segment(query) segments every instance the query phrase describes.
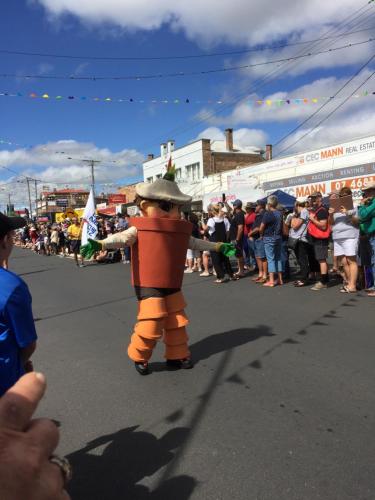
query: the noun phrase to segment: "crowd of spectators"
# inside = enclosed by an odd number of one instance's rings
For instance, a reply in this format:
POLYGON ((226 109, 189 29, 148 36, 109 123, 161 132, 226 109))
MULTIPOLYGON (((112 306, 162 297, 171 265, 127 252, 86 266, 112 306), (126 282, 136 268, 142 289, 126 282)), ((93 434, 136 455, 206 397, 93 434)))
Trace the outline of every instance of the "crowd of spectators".
MULTIPOLYGON (((345 202, 341 207, 340 200, 351 199, 351 190, 345 186, 338 192, 331 193, 328 200, 323 200, 322 193, 316 192, 303 201, 297 200, 292 210, 281 206, 276 196, 272 195, 266 199, 248 203, 243 207, 241 200, 235 200, 231 207, 224 198, 220 203, 209 205, 206 213, 181 214, 193 224, 193 237, 215 241, 232 242, 236 249, 236 261, 214 252, 187 251, 185 273, 199 272, 201 277, 215 276, 215 283, 222 284, 229 280, 237 280, 250 275, 252 282, 271 288, 282 285, 291 279, 291 262, 295 262, 298 268, 293 284, 297 287, 310 286, 313 291, 325 290, 331 282, 342 281, 341 293, 354 293, 359 289, 366 289, 369 296, 375 296, 375 183, 371 182, 363 191, 363 198, 358 207, 347 208, 345 202)), ((65 219, 62 223, 46 224, 29 224, 19 233, 19 244, 42 255, 56 255, 60 257, 74 257, 76 264, 81 267, 85 265, 79 254, 81 234, 81 223, 76 219, 65 219)), ((119 215, 112 218, 98 218, 98 239, 103 239, 116 232, 129 228, 129 217, 119 215)), ((94 259, 99 263, 117 262, 130 263, 130 248, 120 250, 99 252, 94 259)))
MULTIPOLYGON (((340 293, 355 293, 360 289, 365 289, 369 296, 375 296, 375 183, 371 182, 363 190, 363 197, 358 207, 347 208, 347 200, 352 201, 352 193, 348 187, 344 187, 338 192, 331 193, 328 199, 324 201, 321 193, 316 192, 303 201, 297 201, 291 211, 280 205, 276 196, 271 195, 267 199, 245 204, 244 211, 241 200, 235 200, 231 208, 223 197, 223 202, 208 206, 208 213, 199 226, 194 214, 189 218, 194 224, 194 232, 212 241, 232 242, 236 246, 237 271, 234 272, 230 260, 215 252, 211 252, 212 274, 216 275, 215 283, 221 283, 251 275, 251 280, 266 287, 273 288, 291 280, 291 269, 290 262, 294 260, 298 266, 298 271, 292 284, 297 287, 310 286, 312 291, 320 291, 328 288, 330 283, 342 282, 340 293)), ((208 264, 204 265, 205 253, 195 256, 189 251, 187 257, 187 266, 185 272, 201 271, 201 276, 209 276, 211 272, 208 264)))
MULTIPOLYGON (((80 267, 84 267, 84 262, 79 253, 81 241, 82 227, 82 221, 77 218, 66 218, 62 222, 50 223, 30 223, 20 230, 17 236, 16 244, 22 247, 30 249, 39 255, 48 256, 54 255, 62 258, 67 257, 74 258, 76 265, 80 267)), ((122 231, 129 227, 128 216, 119 214, 116 217, 108 218, 97 217, 98 229, 97 239, 102 239, 114 233, 122 231)), ((124 263, 130 263, 130 252, 128 248, 122 252, 118 251, 114 252, 103 252, 95 258, 98 263, 115 262, 121 261, 124 263)))

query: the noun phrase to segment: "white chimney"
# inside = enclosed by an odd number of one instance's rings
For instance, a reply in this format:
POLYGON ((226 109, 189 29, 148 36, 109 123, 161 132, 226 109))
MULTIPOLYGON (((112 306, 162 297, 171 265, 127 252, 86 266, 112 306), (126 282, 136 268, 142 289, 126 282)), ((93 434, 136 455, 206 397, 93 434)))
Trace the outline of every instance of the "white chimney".
POLYGON ((161 157, 162 157, 166 156, 167 152, 167 145, 166 143, 162 143, 161 146, 161 157))
POLYGON ((173 140, 169 140, 167 144, 167 150, 170 155, 174 150, 175 148, 175 141, 173 140))
POLYGON ((233 130, 232 128, 228 128, 225 130, 226 144, 226 150, 229 151, 233 151, 233 130))

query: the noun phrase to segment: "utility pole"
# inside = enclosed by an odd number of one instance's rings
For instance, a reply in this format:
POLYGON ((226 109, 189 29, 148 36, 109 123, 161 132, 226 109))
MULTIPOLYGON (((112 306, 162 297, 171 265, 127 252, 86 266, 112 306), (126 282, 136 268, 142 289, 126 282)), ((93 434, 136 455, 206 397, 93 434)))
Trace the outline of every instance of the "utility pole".
POLYGON ((95 165, 101 163, 101 160, 97 160, 91 159, 92 160, 86 159, 82 160, 82 161, 90 165, 91 169, 91 188, 93 192, 94 198, 95 200, 95 175, 94 168, 95 170, 95 165))
POLYGON ((35 178, 34 182, 35 190, 35 207, 36 217, 38 217, 38 200, 37 183, 38 182, 35 178))
POLYGON ((11 216, 11 195, 12 194, 8 193, 8 207, 9 207, 7 215, 10 216, 11 216))
POLYGON ((31 179, 28 177, 26 177, 28 191, 29 205, 30 215, 29 213, 31 220, 32 218, 32 204, 31 200, 30 185, 29 183, 31 179))

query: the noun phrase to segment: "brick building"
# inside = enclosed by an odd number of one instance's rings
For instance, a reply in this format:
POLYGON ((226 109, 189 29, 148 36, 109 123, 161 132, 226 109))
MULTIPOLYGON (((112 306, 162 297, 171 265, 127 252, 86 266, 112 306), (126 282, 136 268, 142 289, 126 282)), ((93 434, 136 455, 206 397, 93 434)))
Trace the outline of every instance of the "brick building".
POLYGON ((143 164, 144 181, 148 182, 152 182, 164 174, 169 157, 172 156, 173 162, 176 166, 176 178, 178 182, 191 184, 199 182, 203 177, 260 162, 264 160, 261 150, 253 147, 249 148, 241 148, 233 144, 233 129, 228 128, 225 132, 225 141, 205 139, 200 139, 179 148, 175 148, 175 142, 171 140, 161 145, 161 154, 157 157, 149 153, 147 160, 143 164))
MULTIPOLYGON (((81 189, 61 189, 59 190, 55 189, 52 191, 42 191, 40 197, 37 201, 37 211, 39 216, 47 216, 54 220, 54 214, 64 212, 67 208, 76 209, 85 207, 89 196, 89 191, 81 189)), ((103 195, 95 197, 96 204, 102 203, 108 201, 108 196, 103 195)))

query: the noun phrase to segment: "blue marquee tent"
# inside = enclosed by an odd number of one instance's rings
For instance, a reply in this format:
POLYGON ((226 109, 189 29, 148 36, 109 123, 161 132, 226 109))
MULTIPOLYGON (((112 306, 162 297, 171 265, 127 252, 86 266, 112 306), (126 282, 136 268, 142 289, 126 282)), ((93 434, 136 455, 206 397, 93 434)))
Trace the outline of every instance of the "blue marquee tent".
POLYGON ((279 203, 289 210, 292 210, 296 201, 295 197, 281 190, 276 190, 263 199, 262 201, 267 201, 268 196, 273 195, 277 196, 279 203))

